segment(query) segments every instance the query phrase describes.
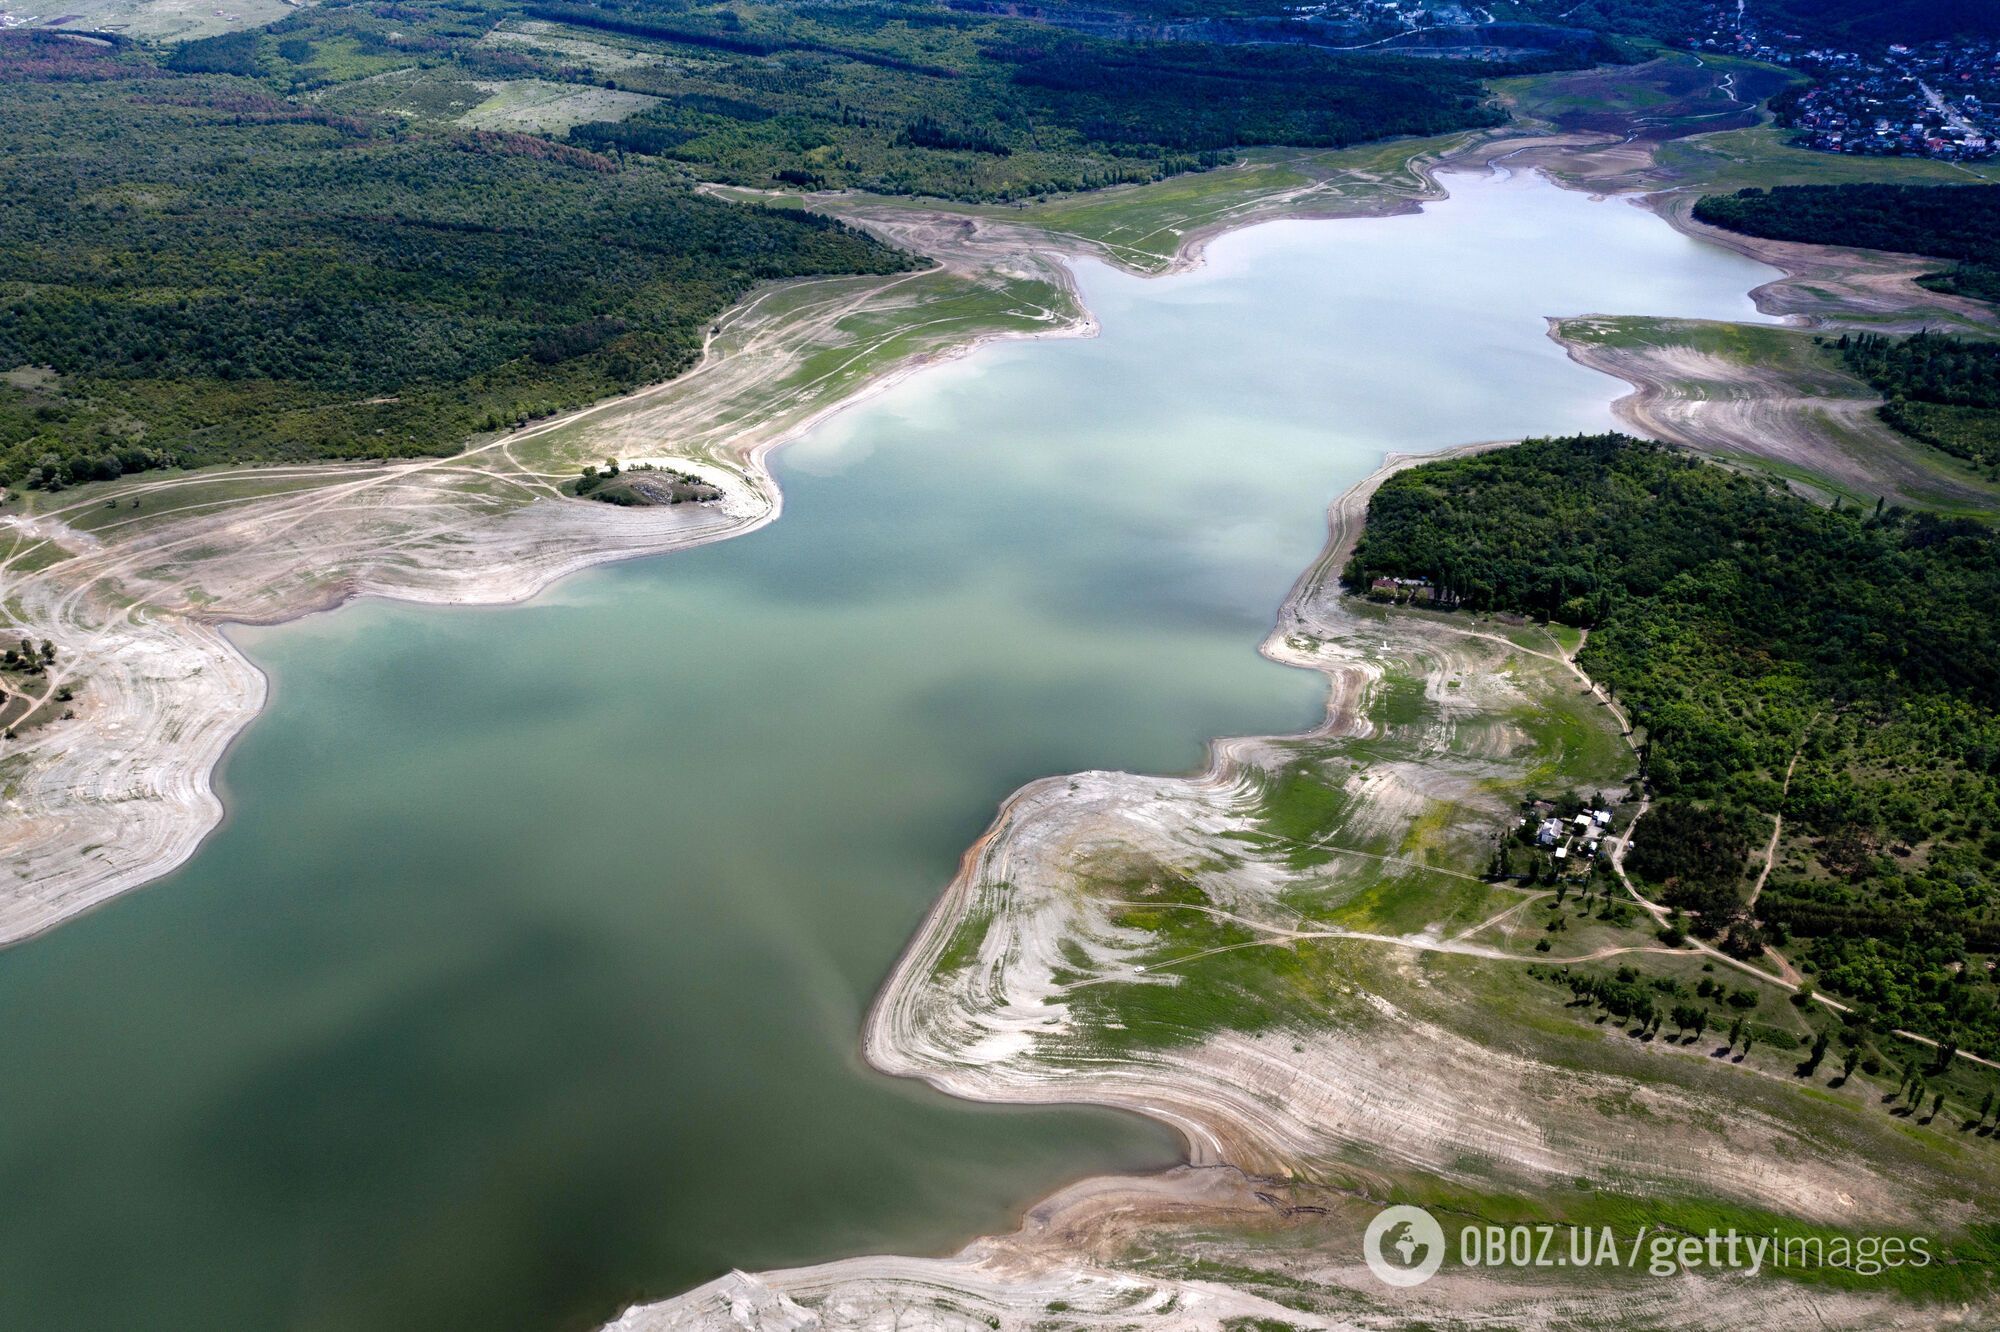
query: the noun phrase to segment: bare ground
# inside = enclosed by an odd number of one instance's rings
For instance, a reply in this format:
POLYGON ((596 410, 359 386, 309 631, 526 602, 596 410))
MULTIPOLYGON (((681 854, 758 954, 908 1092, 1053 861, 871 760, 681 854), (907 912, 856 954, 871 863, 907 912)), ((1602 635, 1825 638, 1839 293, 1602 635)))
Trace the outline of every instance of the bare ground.
POLYGON ((693 1329, 961 1332, 1059 1327, 1088 1329, 1289 1327, 1344 1332, 1397 1332, 1418 1326, 1438 1329, 1660 1327, 1735 1331, 1748 1326, 1893 1329, 1977 1326, 1970 1312, 1946 1308, 1915 1311, 1863 1295, 1813 1292, 1742 1275, 1626 1280, 1596 1291, 1531 1273, 1479 1275, 1448 1271, 1422 1287, 1399 1292, 1382 1286, 1354 1258, 1350 1238, 1376 1209, 1374 1201, 1219 1169, 1184 1168, 1155 1177, 1086 1180, 1034 1208, 1016 1233, 977 1241, 944 1259, 870 1257, 760 1274, 731 1273, 668 1303, 634 1308, 609 1327, 616 1332, 688 1332, 693 1329))
MULTIPOLYGON (((1808 392, 1793 367, 1734 360, 1685 345, 1620 345, 1573 336, 1593 321, 1571 320, 1558 323, 1552 333, 1576 362, 1633 383, 1636 390, 1613 405, 1617 414, 1633 432, 1715 456, 1774 464, 1800 475, 1801 488, 1818 494, 1870 499, 1879 495, 1901 504, 1991 507, 2000 499, 1993 486, 1888 427, 1876 414, 1883 401, 1863 384, 1808 392)), ((1648 321, 1654 327, 1671 334, 1679 321, 1648 321)))
MULTIPOLYGON (((979 1240, 949 1259, 863 1258, 753 1276, 736 1273, 672 1300, 631 1310, 612 1327, 624 1332, 693 1328, 955 1328, 1035 1326, 1217 1328, 1240 1318, 1311 1328, 1674 1326, 1938 1327, 1978 1321, 1973 1311, 1910 1308, 1888 1296, 1816 1290, 1734 1274, 1557 1282, 1535 1272, 1449 1272, 1411 1293, 1385 1289, 1357 1261, 1359 1231, 1400 1179, 1416 1177, 1506 1193, 1559 1194, 1581 1179, 1628 1193, 1714 1197, 1836 1224, 1923 1226, 1975 1215, 1979 1192, 2000 1181, 1982 1160, 1971 1183, 1893 1149, 1884 1124, 1802 1125, 1790 1087, 1689 1054, 1670 1071, 1609 1057, 1593 1069, 1503 1034, 1419 960, 1430 953, 1521 963, 1536 956, 1467 942, 1546 894, 1536 894, 1449 937, 1318 928, 1300 917, 1301 888, 1336 897, 1345 859, 1303 873, 1274 854, 1215 858, 1217 843, 1251 830, 1259 771, 1284 760, 1275 740, 1220 742, 1207 771, 1188 779, 1095 772, 1034 783, 1011 799, 907 950, 870 1016, 864 1046, 871 1063, 979 1100, 1100 1102, 1172 1122, 1188 1139, 1191 1165, 1156 1177, 1088 1180, 1034 1208, 1016 1234, 979 1240), (1320 939, 1349 950, 1339 996, 1271 1031, 1214 1030, 1163 1048, 1100 1049, 1073 999, 1089 986, 1176 982, 1094 877, 1107 858, 1194 866, 1215 913, 1261 929, 1269 946, 1296 948, 1320 939), (967 964, 944 958, 964 921, 991 919, 967 964)), ((1375 484, 1411 459, 1393 461, 1334 506, 1327 552, 1300 581, 1265 652, 1328 675, 1327 748, 1395 738, 1371 717, 1370 694, 1386 676, 1416 668, 1431 682, 1460 681, 1444 720, 1415 729, 1405 759, 1359 760, 1366 787, 1387 767, 1421 776, 1416 800, 1395 780, 1362 797, 1327 841, 1379 847, 1378 822, 1404 823, 1439 801, 1503 817, 1506 804, 1485 779, 1519 753, 1491 715, 1576 683, 1571 661, 1500 626, 1466 632, 1424 617, 1357 612, 1332 585, 1375 484)))

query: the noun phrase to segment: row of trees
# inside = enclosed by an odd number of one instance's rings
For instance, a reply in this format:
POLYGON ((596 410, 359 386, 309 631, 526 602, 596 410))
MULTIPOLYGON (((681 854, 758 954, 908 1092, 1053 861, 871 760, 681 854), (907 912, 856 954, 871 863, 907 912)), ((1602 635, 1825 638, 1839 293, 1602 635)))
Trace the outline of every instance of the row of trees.
POLYGON ((1834 344, 1846 366, 1888 397, 1959 406, 2000 409, 2000 343, 1976 341, 1928 332, 1899 339, 1876 334, 1842 334, 1834 344))

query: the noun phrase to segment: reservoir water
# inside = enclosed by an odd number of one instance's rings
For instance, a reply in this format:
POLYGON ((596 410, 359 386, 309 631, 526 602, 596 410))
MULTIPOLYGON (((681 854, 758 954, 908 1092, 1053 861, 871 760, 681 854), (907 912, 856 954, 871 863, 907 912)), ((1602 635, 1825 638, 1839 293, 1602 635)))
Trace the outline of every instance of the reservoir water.
POLYGON ((1545 335, 1545 316, 1599 312, 1757 319, 1745 293, 1775 272, 1678 234, 1630 203, 1561 192, 1534 177, 1451 177, 1452 199, 1411 218, 1267 225, 1216 240, 1198 273, 1150 282, 1085 264, 1080 284, 1103 324, 1100 338, 1000 345, 904 382, 778 454, 787 514, 751 538, 578 575, 520 608, 440 611, 373 602, 237 638, 274 678, 272 704, 223 765, 229 819, 184 870, 0 959, 0 1328, 352 1332, 582 1328, 720 1273, 872 1251, 947 1252, 1082 1173, 1170 1164, 1179 1143, 1157 1125, 1101 1112, 978 1108, 867 1071, 855 1052, 861 1015, 894 956, 1001 799, 1026 779, 1073 769, 1187 770, 1210 735, 1296 729, 1316 719, 1322 683, 1255 654, 1286 588, 1321 546, 1325 505, 1389 451, 1607 427, 1620 384, 1572 365, 1545 335))

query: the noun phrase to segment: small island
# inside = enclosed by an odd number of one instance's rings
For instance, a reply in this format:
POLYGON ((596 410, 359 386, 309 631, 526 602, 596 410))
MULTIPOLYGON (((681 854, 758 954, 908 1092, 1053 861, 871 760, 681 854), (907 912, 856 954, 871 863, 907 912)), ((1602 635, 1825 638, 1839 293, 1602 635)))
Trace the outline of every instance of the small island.
POLYGON ((724 491, 695 474, 653 463, 635 463, 623 466, 615 459, 607 459, 602 468, 592 465, 583 467, 573 492, 576 496, 626 507, 710 503, 721 499, 724 491))

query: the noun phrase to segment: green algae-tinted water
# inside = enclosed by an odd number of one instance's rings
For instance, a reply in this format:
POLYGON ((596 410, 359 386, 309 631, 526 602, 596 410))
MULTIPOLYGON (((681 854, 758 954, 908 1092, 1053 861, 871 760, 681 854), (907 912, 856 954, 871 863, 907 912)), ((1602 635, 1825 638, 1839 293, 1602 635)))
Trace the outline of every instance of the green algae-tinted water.
POLYGON ((1324 505, 1388 451, 1606 425, 1619 384, 1574 367, 1545 336, 1543 316, 1594 312, 1754 318, 1745 293, 1771 271, 1681 237, 1635 207, 1558 192, 1537 179, 1455 178, 1456 198, 1411 219, 1270 225, 1216 241, 1200 273, 1153 283, 1085 267, 1100 339, 1000 346, 907 382, 780 454, 786 516, 749 539, 576 576, 523 608, 448 611, 371 603, 239 638, 275 679, 273 702, 223 766, 230 818, 187 869, 0 959, 0 1328, 347 1332, 580 1328, 723 1272, 873 1251, 948 1252, 1072 1177, 1177 1160, 1178 1142, 1156 1125, 1106 1113, 978 1108, 865 1070, 855 1050, 863 1010, 900 947, 1000 799, 1025 779, 1085 767, 1186 770, 1209 735, 1299 728, 1318 714, 1321 683, 1255 655, 1284 591, 1322 542, 1324 505))

